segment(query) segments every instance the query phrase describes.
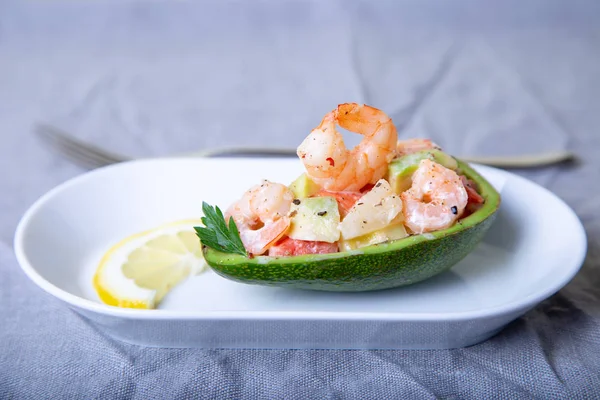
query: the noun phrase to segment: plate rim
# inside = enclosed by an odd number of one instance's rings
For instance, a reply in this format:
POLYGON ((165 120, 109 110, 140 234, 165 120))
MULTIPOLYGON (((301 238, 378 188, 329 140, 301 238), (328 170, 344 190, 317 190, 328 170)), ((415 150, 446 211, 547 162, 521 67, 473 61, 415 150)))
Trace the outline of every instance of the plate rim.
POLYGON ((581 220, 572 208, 561 198, 550 190, 535 182, 506 170, 474 163, 469 163, 475 170, 485 176, 486 171, 504 176, 528 185, 532 185, 557 201, 575 222, 578 247, 572 257, 572 262, 567 272, 552 284, 530 294, 497 306, 458 312, 421 312, 417 313, 387 312, 289 311, 225 311, 221 310, 203 311, 186 311, 155 309, 145 310, 122 308, 108 305, 78 296, 58 287, 40 275, 29 261, 24 248, 26 231, 31 219, 47 201, 57 194, 80 182, 115 169, 127 168, 143 164, 192 162, 205 163, 239 162, 278 163, 292 164, 294 160, 285 158, 277 159, 254 159, 231 157, 226 159, 187 157, 167 157, 161 158, 133 160, 106 166, 82 173, 55 186, 43 194, 29 206, 20 219, 14 234, 13 249, 20 267, 35 284, 47 293, 71 306, 102 315, 137 320, 260 320, 310 320, 315 321, 374 320, 405 322, 454 322, 495 317, 529 309, 556 293, 570 282, 580 270, 587 254, 587 235, 581 220))

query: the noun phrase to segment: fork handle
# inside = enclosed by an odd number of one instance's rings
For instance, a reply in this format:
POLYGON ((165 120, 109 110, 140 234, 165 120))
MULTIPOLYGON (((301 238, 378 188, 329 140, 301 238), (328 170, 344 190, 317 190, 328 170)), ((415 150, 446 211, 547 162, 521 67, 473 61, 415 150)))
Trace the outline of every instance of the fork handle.
MULTIPOLYGON (((538 154, 510 156, 466 156, 456 157, 463 161, 502 168, 532 168, 550 165, 573 160, 575 157, 573 153, 568 151, 558 151, 538 154)), ((286 148, 263 148, 241 147, 230 147, 228 148, 219 148, 189 153, 185 155, 200 157, 225 157, 229 156, 250 157, 297 157, 296 149, 286 148)))
POLYGON ((228 147, 224 148, 216 148, 205 150, 186 153, 191 156, 202 157, 225 157, 229 156, 252 157, 297 157, 296 149, 288 148, 263 148, 241 147, 228 147))
POLYGON ((531 168, 547 166, 575 160, 576 158, 574 153, 567 151, 554 151, 556 152, 551 152, 536 154, 531 154, 512 156, 472 156, 456 157, 462 160, 472 163, 481 164, 503 168, 531 168))

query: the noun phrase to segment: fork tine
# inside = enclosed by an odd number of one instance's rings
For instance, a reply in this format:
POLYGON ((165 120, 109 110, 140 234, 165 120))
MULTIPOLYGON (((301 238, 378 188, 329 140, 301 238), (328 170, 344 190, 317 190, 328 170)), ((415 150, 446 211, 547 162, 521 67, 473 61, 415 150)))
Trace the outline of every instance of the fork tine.
POLYGON ((66 157, 80 165, 89 168, 94 168, 130 160, 130 158, 119 154, 110 152, 100 148, 92 144, 79 140, 56 128, 45 124, 38 124, 35 131, 42 140, 66 157))
POLYGON ((86 152, 79 149, 74 149, 67 146, 57 144, 52 146, 59 154, 67 159, 73 163, 87 169, 94 169, 105 166, 115 164, 114 160, 108 160, 101 157, 95 154, 86 152))
POLYGON ((116 163, 111 159, 107 159, 93 152, 91 152, 86 149, 74 146, 67 142, 51 140, 47 140, 46 143, 59 154, 72 162, 89 169, 92 169, 116 163))

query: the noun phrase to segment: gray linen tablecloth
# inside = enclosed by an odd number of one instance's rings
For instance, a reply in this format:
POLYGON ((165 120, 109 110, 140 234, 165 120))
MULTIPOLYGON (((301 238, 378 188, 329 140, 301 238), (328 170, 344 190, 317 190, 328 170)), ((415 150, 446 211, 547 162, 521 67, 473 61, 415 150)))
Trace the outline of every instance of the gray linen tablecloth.
POLYGON ((583 399, 600 398, 600 101, 600 17, 598 2, 471 2, 462 0, 451 2, 266 1, 252 2, 58 2, 0 3, 0 399, 9 398, 153 398, 445 398, 468 399, 496 398, 583 399), (515 171, 552 190, 572 207, 584 223, 590 243, 584 267, 569 285, 488 341, 468 348, 445 351, 364 351, 148 349, 121 343, 104 336, 32 283, 19 268, 12 251, 13 231, 24 210, 38 197, 57 184, 85 172, 42 146, 31 133, 35 121, 50 121, 93 143, 136 156, 150 156, 224 145, 296 146, 322 116, 340 102, 365 102, 387 111, 394 119, 402 137, 430 136, 454 154, 513 154, 570 148, 582 159, 578 165, 515 171))

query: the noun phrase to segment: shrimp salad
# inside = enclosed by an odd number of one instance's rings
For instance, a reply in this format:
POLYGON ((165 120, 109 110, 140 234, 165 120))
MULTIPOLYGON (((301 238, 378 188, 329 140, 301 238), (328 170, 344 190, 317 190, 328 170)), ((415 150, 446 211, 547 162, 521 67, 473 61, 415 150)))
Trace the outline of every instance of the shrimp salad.
POLYGON ((250 255, 287 256, 341 252, 400 239, 413 235, 425 234, 449 228, 482 206, 485 200, 479 193, 475 183, 462 174, 455 159, 442 151, 440 146, 427 139, 398 140, 397 131, 392 121, 383 111, 367 105, 346 102, 325 115, 319 126, 313 129, 296 150, 306 172, 289 185, 264 180, 252 186, 226 210, 225 217, 234 219, 245 248, 250 255), (363 136, 362 141, 353 149, 346 148, 338 126, 363 136))

